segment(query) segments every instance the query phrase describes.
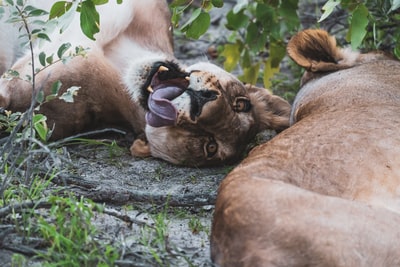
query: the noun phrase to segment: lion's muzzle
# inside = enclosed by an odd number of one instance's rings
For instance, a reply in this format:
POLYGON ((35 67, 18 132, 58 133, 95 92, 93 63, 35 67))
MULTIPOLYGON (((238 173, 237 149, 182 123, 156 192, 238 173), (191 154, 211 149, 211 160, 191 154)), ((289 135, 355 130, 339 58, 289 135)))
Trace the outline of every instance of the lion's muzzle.
POLYGON ((217 99, 217 97, 218 93, 214 91, 210 90, 201 90, 199 91, 193 90, 189 88, 186 92, 190 97, 191 101, 190 114, 191 121, 195 121, 197 116, 198 118, 201 114, 203 107, 207 102, 212 101, 217 99))

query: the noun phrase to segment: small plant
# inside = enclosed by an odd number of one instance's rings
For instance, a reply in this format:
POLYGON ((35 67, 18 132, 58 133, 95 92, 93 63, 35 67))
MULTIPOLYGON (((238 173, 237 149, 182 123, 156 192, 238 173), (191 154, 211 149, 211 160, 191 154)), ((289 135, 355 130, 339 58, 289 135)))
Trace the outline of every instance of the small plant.
POLYGON ((400 1, 389 1, 373 0, 367 1, 345 0, 328 0, 323 7, 323 13, 319 21, 323 21, 333 13, 337 8, 341 7, 349 13, 348 22, 349 20, 349 26, 346 39, 354 50, 359 48, 369 50, 377 49, 384 50, 391 50, 396 57, 400 59, 400 30, 398 26, 400 22, 399 10, 400 6, 400 1))
POLYGON ((190 1, 186 0, 174 0, 170 5, 172 12, 172 25, 176 28, 181 32, 186 34, 186 37, 190 38, 197 39, 205 33, 208 29, 210 25, 211 21, 210 16, 208 12, 214 7, 219 8, 223 6, 223 0, 202 0, 200 6, 194 7, 193 0, 190 1), (179 26, 183 13, 189 9, 195 7, 194 8, 190 17, 182 26, 179 26))
MULTIPOLYGON (((69 161, 65 156, 63 150, 57 150, 57 146, 64 142, 47 143, 52 131, 47 125, 47 118, 40 113, 40 106, 58 97, 67 102, 71 102, 79 87, 73 87, 60 94, 61 82, 54 82, 49 95, 44 95, 42 88, 38 88, 36 84, 36 77, 38 73, 58 62, 67 63, 72 57, 85 55, 86 51, 81 47, 72 48, 69 43, 62 44, 54 54, 42 51, 35 54, 34 46, 36 42, 47 42, 51 41, 47 34, 57 20, 65 27, 69 25, 63 13, 79 11, 84 18, 81 22, 82 29, 86 35, 93 38, 99 23, 95 14, 95 5, 109 2, 92 0, 80 1, 60 1, 54 4, 50 12, 45 11, 26 4, 23 0, 6 0, 0 3, 0 15, 7 13, 7 22, 21 26, 21 39, 27 45, 31 55, 31 74, 22 77, 18 72, 11 70, 4 74, 5 78, 22 80, 30 85, 32 89, 31 107, 26 111, 13 113, 6 110, 1 110, 0 115, 1 144, 0 149, 0 203, 2 207, 0 217, 0 223, 13 223, 14 227, 12 232, 23 236, 24 243, 34 239, 43 240, 48 246, 47 250, 32 250, 29 254, 35 253, 44 266, 113 266, 115 261, 119 256, 116 249, 107 244, 100 243, 96 238, 96 228, 90 223, 94 212, 101 212, 100 207, 89 200, 72 196, 59 198, 57 189, 52 188, 52 180, 60 177, 69 161)), ((13 265, 22 266, 27 262, 22 256, 13 256, 13 265)), ((119 147, 114 142, 110 146, 110 156, 116 154, 119 147)))
POLYGON ((12 112, 4 110, 1 114, 0 112, 0 131, 4 133, 10 134, 17 125, 21 118, 22 113, 20 112, 12 112))
POLYGON ((162 211, 157 213, 151 217, 153 224, 150 228, 149 224, 142 227, 139 242, 152 257, 155 262, 160 266, 164 266, 164 258, 166 258, 167 251, 168 237, 168 227, 167 212, 167 208, 164 208, 162 211))
POLYGON ((298 7, 298 0, 282 1, 239 1, 227 15, 227 22, 226 27, 233 32, 228 38, 228 43, 224 45, 221 54, 224 58, 224 68, 230 72, 239 66, 243 74, 238 78, 247 83, 255 84, 259 81, 260 73, 265 88, 270 88, 271 84, 270 79, 275 73, 279 72, 280 64, 286 53, 286 45, 285 40, 299 28, 300 22, 296 11, 298 7))
POLYGON ((209 229, 205 226, 203 225, 199 218, 192 216, 189 220, 188 225, 191 230, 193 234, 197 234, 201 232, 206 232, 208 235, 209 229))
POLYGON ((90 223, 93 216, 93 210, 100 210, 100 207, 95 204, 91 201, 83 198, 77 199, 73 196, 67 197, 56 197, 54 196, 49 199, 51 206, 50 213, 50 217, 39 217, 37 228, 46 242, 51 246, 45 253, 37 255, 45 260, 45 265, 55 262, 57 262, 57 266, 113 266, 115 261, 120 257, 115 249, 108 245, 103 249, 104 245, 99 244, 95 238, 97 231, 95 227, 90 223))

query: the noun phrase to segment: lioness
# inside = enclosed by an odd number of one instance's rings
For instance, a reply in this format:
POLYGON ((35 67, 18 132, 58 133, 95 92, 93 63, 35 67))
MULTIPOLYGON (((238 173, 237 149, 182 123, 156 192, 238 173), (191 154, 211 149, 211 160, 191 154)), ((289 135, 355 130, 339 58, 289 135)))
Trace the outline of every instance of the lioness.
MULTIPOLYGON (((163 159, 172 163, 198 166, 222 164, 237 160, 250 140, 261 130, 268 128, 280 131, 288 126, 290 107, 286 101, 261 89, 244 85, 232 75, 218 67, 206 62, 184 67, 174 58, 169 9, 165 0, 134 0, 118 4, 113 1, 97 8, 100 15, 100 32, 95 35, 96 41, 91 41, 80 32, 79 16, 75 15, 72 23, 62 35, 54 34, 49 37, 52 41, 35 50, 36 55, 43 50, 47 55, 56 54, 59 47, 66 42, 71 43, 71 50, 80 45, 89 49, 87 57, 76 57, 66 64, 59 62, 43 69, 36 77, 36 90, 43 89, 45 95, 49 94, 53 83, 59 79, 63 84, 60 94, 72 86, 79 86, 80 90, 72 103, 66 103, 61 100, 53 100, 41 106, 40 111, 46 115, 49 126, 55 128, 51 138, 56 139, 93 129, 110 126, 131 130, 138 136, 145 134, 147 141, 136 140, 131 147, 132 154, 138 156, 152 156, 163 159)), ((21 79, 0 79, 0 107, 14 111, 25 110, 31 104, 32 84, 21 79)), ((23 78, 31 74, 30 55, 26 54, 11 67, 23 78)), ((30 3, 46 10, 56 1, 37 1, 31 0, 30 3)), ((0 48, 5 45, 5 40, 0 40, 0 48)), ((35 62, 36 67, 40 66, 39 62, 35 62)))
POLYGON ((211 251, 213 261, 220 266, 400 266, 400 66, 400 62, 380 53, 361 54, 336 47, 335 39, 322 30, 306 30, 299 33, 290 40, 287 50, 291 58, 306 70, 302 80, 302 87, 295 100, 291 114, 291 126, 267 143, 253 149, 247 158, 226 177, 220 185, 212 228, 211 251))

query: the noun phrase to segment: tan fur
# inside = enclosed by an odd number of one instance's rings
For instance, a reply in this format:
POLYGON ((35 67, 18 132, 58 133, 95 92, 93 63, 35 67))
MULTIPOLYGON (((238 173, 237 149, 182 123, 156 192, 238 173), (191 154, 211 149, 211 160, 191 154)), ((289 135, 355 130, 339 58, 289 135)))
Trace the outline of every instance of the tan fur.
POLYGON ((151 152, 147 142, 141 139, 136 139, 133 143, 130 148, 130 153, 131 151, 132 156, 137 157, 142 157, 142 158, 151 156, 151 152))
POLYGON ((212 229, 211 244, 211 256, 218 266, 400 266, 400 260, 400 118, 400 92, 398 74, 400 70, 400 63, 379 53, 349 55, 348 51, 336 47, 332 37, 318 30, 308 30, 297 35, 289 42, 290 56, 295 60, 300 59, 299 64, 310 70, 304 74, 313 79, 307 79, 296 98, 291 115, 292 126, 268 142, 255 148, 244 161, 225 178, 219 189, 212 229), (303 61, 318 62, 338 55, 347 55, 349 59, 343 58, 337 62, 337 67, 326 72, 312 73, 313 69, 306 66, 303 61), (316 46, 318 48, 313 56, 309 58, 316 46), (341 61, 346 66, 342 70, 341 61), (331 55, 320 55, 325 52, 331 55))
MULTIPOLYGON (((74 20, 69 28, 61 36, 54 34, 51 38, 54 42, 45 44, 44 48, 38 47, 33 51, 37 54, 43 49, 48 55, 56 52, 60 44, 67 41, 75 45, 81 44, 89 48, 86 57, 76 57, 65 65, 60 62, 44 69, 36 76, 36 90, 43 90, 46 95, 50 93, 52 84, 60 79, 63 85, 60 94, 72 86, 80 86, 73 103, 67 103, 60 100, 53 100, 41 106, 40 111, 47 116, 49 127, 54 128, 51 139, 57 139, 94 129, 113 127, 135 132, 135 136, 146 136, 147 140, 134 142, 131 148, 132 155, 141 157, 151 155, 173 163, 195 166, 225 164, 236 160, 241 157, 248 143, 260 131, 268 128, 280 131, 288 127, 290 108, 289 103, 261 88, 247 88, 232 75, 210 63, 200 63, 186 67, 178 63, 173 54, 173 49, 169 10, 165 0, 137 0, 124 2, 120 5, 113 2, 98 7, 100 14, 100 31, 96 36, 96 42, 81 36, 79 21, 74 20), (161 89, 171 87, 185 87, 181 94, 170 99, 162 99, 176 109, 177 117, 172 124, 162 126, 146 123, 145 115, 148 110, 149 93, 145 90, 153 83, 161 89), (249 101, 248 110, 236 110, 243 100, 249 101), (199 104, 195 101, 202 101, 211 95, 213 98, 199 104), (164 73, 156 71, 162 65, 164 73), (169 78, 161 78, 164 74, 169 78)), ((32 88, 31 84, 21 79, 4 79, 0 79, 0 107, 15 111, 25 111, 31 103, 32 88)), ((30 56, 27 54, 16 62, 12 68, 20 73, 20 78, 31 74, 30 56)), ((29 0, 48 9, 53 1, 41 1, 29 0)), ((39 62, 35 61, 36 66, 40 66, 39 62)))

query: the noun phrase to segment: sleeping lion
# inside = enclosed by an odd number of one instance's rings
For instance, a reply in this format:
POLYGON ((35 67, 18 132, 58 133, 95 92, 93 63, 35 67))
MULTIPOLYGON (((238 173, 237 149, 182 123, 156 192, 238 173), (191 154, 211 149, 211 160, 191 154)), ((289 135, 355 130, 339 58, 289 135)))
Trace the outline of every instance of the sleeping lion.
MULTIPOLYGON (((152 156, 163 159, 172 163, 196 166, 215 165, 232 162, 238 159, 251 139, 259 132, 265 129, 284 130, 288 125, 290 106, 286 101, 270 94, 265 90, 250 86, 246 86, 233 76, 215 65, 204 62, 185 67, 174 58, 169 8, 165 0, 134 0, 116 4, 114 0, 97 8, 100 15, 100 32, 95 35, 96 41, 91 41, 81 33, 78 14, 74 18, 72 23, 62 35, 54 34, 50 36, 51 42, 46 42, 44 46, 35 48, 36 56, 43 50, 47 55, 56 54, 59 47, 66 42, 71 43, 71 50, 80 45, 89 50, 85 57, 77 56, 65 64, 58 62, 40 71, 36 78, 36 90, 43 90, 46 96, 50 93, 52 84, 58 80, 62 82, 61 94, 74 85, 80 87, 72 104, 56 99, 42 105, 39 112, 46 114, 49 127, 54 127, 51 139, 57 139, 94 129, 113 127, 133 131, 137 137, 145 136, 145 140, 138 138, 131 147, 131 153, 135 156, 152 156)), ((13 111, 25 111, 31 103, 32 89, 31 83, 15 78, 10 80, 3 78, 0 82, 0 107, 13 111)), ((31 76, 31 64, 28 52, 9 67, 11 55, 7 60, 0 58, 0 70, 10 68, 18 72, 20 77, 31 76)), ((13 49, 6 46, 10 39, 9 35, 3 36, 0 44, 1 54, 13 53, 13 49)), ((48 11, 54 1, 33 1, 29 3, 48 11)), ((0 32, 9 30, 10 24, 1 24, 0 32)), ((40 66, 39 62, 35 62, 35 66, 40 66)))
POLYGON ((336 47, 335 38, 320 30, 306 30, 294 36, 288 44, 287 50, 290 57, 306 70, 302 80, 302 85, 293 105, 291 116, 291 126, 268 142, 253 149, 247 158, 224 179, 219 189, 214 216, 211 238, 211 255, 217 266, 241 267, 276 266, 288 267, 301 266, 344 266, 400 266, 400 75, 400 62, 382 53, 371 53, 363 54, 336 47))

